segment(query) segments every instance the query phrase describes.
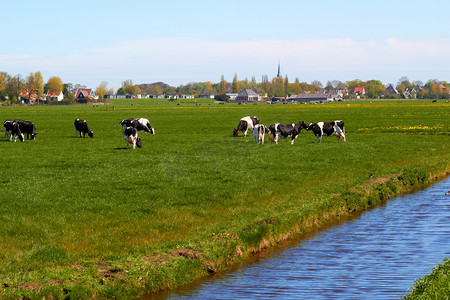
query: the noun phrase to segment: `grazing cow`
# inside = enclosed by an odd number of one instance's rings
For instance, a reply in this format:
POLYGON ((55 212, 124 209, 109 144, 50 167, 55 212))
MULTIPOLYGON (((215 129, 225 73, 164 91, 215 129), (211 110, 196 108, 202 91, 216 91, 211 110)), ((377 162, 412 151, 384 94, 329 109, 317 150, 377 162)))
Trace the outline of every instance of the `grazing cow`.
POLYGON ((24 140, 24 136, 21 131, 20 129, 19 120, 7 120, 4 122, 5 138, 8 136, 9 136, 11 142, 14 137, 14 141, 15 143, 18 136, 19 138, 19 140, 23 142, 24 140))
POLYGON ((264 125, 260 124, 256 124, 252 132, 253 138, 254 136, 255 142, 256 144, 260 144, 258 143, 264 144, 264 139, 265 133, 269 133, 270 132, 268 128, 264 125))
POLYGON ((143 118, 134 119, 132 118, 128 118, 119 122, 124 131, 126 127, 133 127, 137 129, 139 131, 150 132, 151 134, 155 134, 155 130, 150 124, 148 120, 149 119, 143 118))
POLYGON ((346 142, 345 132, 344 121, 338 120, 331 122, 326 122, 310 123, 307 129, 308 130, 312 130, 316 137, 316 143, 319 141, 320 143, 323 135, 330 136, 337 136, 338 138, 338 142, 340 142, 341 136, 346 142))
POLYGON ((285 124, 279 123, 273 124, 269 126, 269 129, 272 135, 271 140, 275 141, 277 145, 280 138, 284 138, 291 137, 291 144, 294 144, 294 142, 297 137, 302 129, 306 129, 307 127, 306 122, 302 121, 297 124, 285 124))
POLYGON ((92 130, 90 130, 86 121, 86 120, 75 119, 74 123, 76 130, 76 134, 78 137, 78 131, 80 136, 81 137, 85 137, 86 132, 90 138, 94 138, 94 134, 92 130))
POLYGON ((18 120, 5 120, 4 123, 4 129, 5 133, 4 135, 4 139, 10 138, 10 140, 12 140, 11 136, 11 132, 12 132, 14 126, 13 126, 15 122, 18 122, 18 120))
POLYGON ((37 135, 35 126, 33 122, 21 120, 18 120, 19 126, 22 133, 26 133, 27 135, 27 139, 31 139, 34 140, 36 136, 37 135))
POLYGON ((129 144, 131 144, 133 145, 133 149, 135 149, 136 145, 140 148, 142 147, 142 143, 140 138, 138 136, 138 130, 135 128, 131 126, 124 128, 124 137, 127 142, 127 149, 129 149, 129 144))
POLYGON ((238 127, 233 130, 233 136, 237 136, 239 132, 240 131, 242 131, 244 134, 244 138, 246 135, 248 130, 253 130, 254 126, 258 124, 259 124, 259 119, 260 118, 247 116, 242 118, 241 119, 239 123, 238 127))

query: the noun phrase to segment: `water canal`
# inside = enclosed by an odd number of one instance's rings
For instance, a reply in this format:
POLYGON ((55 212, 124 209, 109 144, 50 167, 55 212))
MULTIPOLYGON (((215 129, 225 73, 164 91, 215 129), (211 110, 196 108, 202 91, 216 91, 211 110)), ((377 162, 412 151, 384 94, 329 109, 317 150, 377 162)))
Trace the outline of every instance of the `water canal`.
POLYGON ((264 299, 271 298, 294 299, 397 299, 405 295, 416 279, 428 274, 434 266, 450 255, 450 196, 444 194, 450 190, 450 176, 447 179, 415 193, 400 196, 343 223, 326 228, 311 235, 289 242, 289 244, 262 254, 251 263, 236 268, 224 274, 217 274, 198 283, 166 293, 160 293, 151 297, 161 299, 185 299, 189 298, 202 299, 264 299))

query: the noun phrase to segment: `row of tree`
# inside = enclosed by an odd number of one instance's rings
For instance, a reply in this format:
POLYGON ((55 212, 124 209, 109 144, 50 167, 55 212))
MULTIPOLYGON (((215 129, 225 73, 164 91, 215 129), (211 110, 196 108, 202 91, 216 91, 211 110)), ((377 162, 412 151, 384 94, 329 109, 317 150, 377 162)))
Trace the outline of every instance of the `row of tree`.
MULTIPOLYGON (((269 79, 268 75, 263 75, 259 83, 254 76, 250 79, 238 80, 236 73, 231 83, 227 82, 222 74, 219 83, 205 82, 196 82, 174 87, 161 82, 150 84, 135 85, 131 79, 123 81, 121 87, 115 92, 120 95, 130 95, 143 94, 172 96, 178 94, 194 95, 196 98, 200 95, 212 95, 230 93, 239 93, 246 89, 253 89, 263 96, 274 97, 286 97, 299 94, 304 92, 315 93, 322 91, 329 92, 337 89, 346 91, 350 96, 356 87, 365 87, 365 97, 372 99, 387 97, 392 98, 399 98, 409 96, 420 98, 449 98, 449 91, 450 85, 447 81, 430 80, 425 84, 420 81, 411 81, 406 77, 401 77, 395 87, 398 93, 392 94, 382 82, 377 80, 362 81, 358 79, 344 82, 336 80, 328 81, 325 86, 317 80, 310 83, 302 82, 297 78, 291 83, 287 75, 269 79)), ((46 83, 39 71, 24 77, 20 75, 12 76, 5 72, 0 72, 0 96, 2 100, 9 99, 16 102, 21 90, 41 96, 51 92, 63 92, 65 99, 71 101, 75 98, 74 94, 78 88, 87 88, 81 84, 63 83, 62 79, 56 76, 50 77, 46 83)), ((101 99, 107 94, 115 94, 114 89, 110 88, 105 80, 95 90, 95 94, 101 99)))

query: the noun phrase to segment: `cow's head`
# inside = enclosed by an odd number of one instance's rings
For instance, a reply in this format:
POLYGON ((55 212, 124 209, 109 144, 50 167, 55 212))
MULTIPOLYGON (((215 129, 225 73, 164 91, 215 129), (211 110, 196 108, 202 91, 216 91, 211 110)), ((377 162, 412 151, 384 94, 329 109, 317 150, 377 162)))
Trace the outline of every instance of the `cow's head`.
POLYGON ((300 121, 302 122, 299 122, 300 125, 300 129, 307 129, 308 127, 308 126, 304 121, 300 121))
POLYGON ((88 136, 91 138, 95 137, 94 136, 94 134, 92 130, 91 129, 88 133, 88 136))
POLYGON ((236 128, 234 129, 233 130, 233 137, 239 136, 238 135, 239 130, 236 128))
POLYGON ((317 123, 311 123, 307 126, 306 130, 313 130, 317 123))
POLYGON ((136 140, 136 145, 140 148, 142 148, 142 143, 140 138, 138 136, 136 140))
POLYGON ((150 131, 149 132, 154 135, 155 133, 155 129, 154 128, 150 128, 150 131))

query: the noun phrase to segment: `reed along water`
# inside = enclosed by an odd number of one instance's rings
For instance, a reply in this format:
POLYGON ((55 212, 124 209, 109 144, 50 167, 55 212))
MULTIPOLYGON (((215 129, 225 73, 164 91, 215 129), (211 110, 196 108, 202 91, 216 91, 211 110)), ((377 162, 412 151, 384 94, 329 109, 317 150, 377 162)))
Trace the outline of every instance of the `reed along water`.
POLYGON ((415 280, 429 273, 434 266, 441 263, 443 259, 450 256, 450 196, 445 194, 450 190, 450 176, 445 180, 437 183, 423 190, 391 199, 384 204, 361 214, 357 217, 336 225, 325 228, 309 236, 305 236, 279 248, 263 253, 252 262, 222 274, 217 274, 198 283, 169 292, 154 294, 149 299, 265 299, 269 298, 288 299, 397 299, 405 295, 415 280))

